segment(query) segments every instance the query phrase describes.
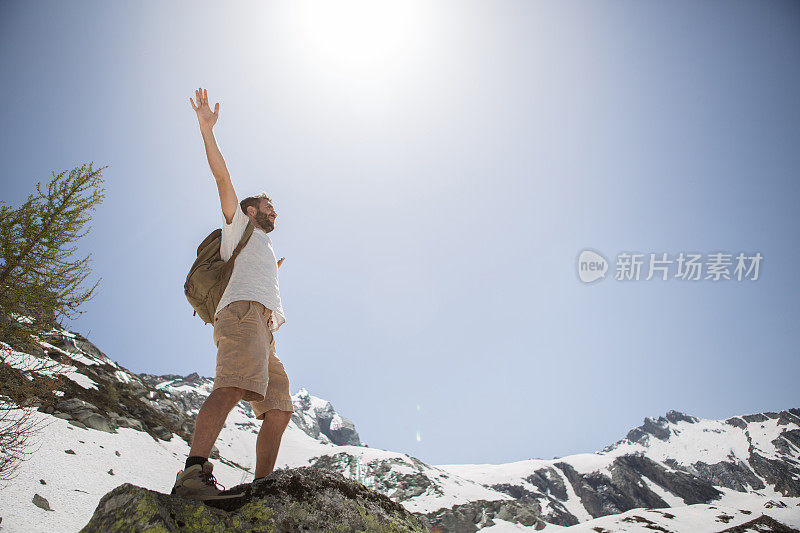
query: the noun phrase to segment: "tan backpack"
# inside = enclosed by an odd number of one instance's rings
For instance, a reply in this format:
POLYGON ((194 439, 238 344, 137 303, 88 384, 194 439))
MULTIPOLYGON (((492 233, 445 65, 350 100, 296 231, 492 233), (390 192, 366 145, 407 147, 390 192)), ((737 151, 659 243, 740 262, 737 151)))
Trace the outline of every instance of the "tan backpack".
POLYGON ((205 323, 212 323, 217 306, 223 294, 231 276, 235 259, 252 234, 254 227, 252 221, 249 221, 240 241, 227 262, 222 260, 220 250, 222 232, 220 228, 214 230, 202 241, 197 250, 197 258, 190 269, 184 285, 184 292, 189 302, 195 311, 193 316, 198 314, 205 323))

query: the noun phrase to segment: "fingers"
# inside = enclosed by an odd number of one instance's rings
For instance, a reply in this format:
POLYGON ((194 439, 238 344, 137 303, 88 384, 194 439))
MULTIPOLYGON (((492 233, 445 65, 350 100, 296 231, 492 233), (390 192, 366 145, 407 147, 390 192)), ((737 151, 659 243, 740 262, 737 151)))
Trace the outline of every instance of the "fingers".
MULTIPOLYGON (((190 99, 192 103, 193 109, 197 110, 204 105, 208 106, 207 90, 202 88, 198 88, 195 92, 195 96, 197 100, 197 104, 194 103, 194 100, 190 99)), ((219 107, 219 103, 216 102, 214 114, 218 113, 219 107)))

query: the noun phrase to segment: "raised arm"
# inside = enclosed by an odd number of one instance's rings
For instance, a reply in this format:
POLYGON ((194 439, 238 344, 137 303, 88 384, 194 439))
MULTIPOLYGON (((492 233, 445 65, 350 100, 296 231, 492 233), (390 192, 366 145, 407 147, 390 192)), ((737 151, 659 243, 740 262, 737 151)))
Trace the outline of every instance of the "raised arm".
POLYGON ((212 112, 208 104, 207 92, 203 89, 196 90, 197 106, 190 96, 191 105, 196 112, 206 151, 207 158, 218 189, 223 214, 228 225, 232 222, 235 211, 238 207, 238 199, 234 190, 228 170, 213 133, 213 128, 219 116, 219 103, 214 104, 216 109, 212 112))

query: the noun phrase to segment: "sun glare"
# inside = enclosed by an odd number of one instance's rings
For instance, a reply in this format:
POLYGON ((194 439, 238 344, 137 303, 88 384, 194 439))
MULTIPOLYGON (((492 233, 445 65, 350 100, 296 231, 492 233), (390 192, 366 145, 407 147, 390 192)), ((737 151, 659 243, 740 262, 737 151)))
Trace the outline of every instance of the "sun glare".
POLYGON ((418 47, 419 6, 411 2, 393 2, 349 0, 333 2, 306 2, 295 4, 295 28, 299 33, 298 37, 306 43, 308 51, 329 67, 345 70, 355 74, 407 62, 410 56, 418 47))

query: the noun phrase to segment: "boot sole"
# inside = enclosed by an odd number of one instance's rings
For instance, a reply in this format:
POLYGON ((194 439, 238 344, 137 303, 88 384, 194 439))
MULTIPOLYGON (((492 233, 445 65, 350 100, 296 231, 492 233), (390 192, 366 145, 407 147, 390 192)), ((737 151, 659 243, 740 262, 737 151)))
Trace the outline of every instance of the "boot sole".
POLYGON ((178 494, 173 489, 172 495, 194 500, 199 501, 208 501, 231 500, 241 498, 246 495, 243 493, 231 494, 227 494, 211 496, 194 495, 190 494, 178 494))

